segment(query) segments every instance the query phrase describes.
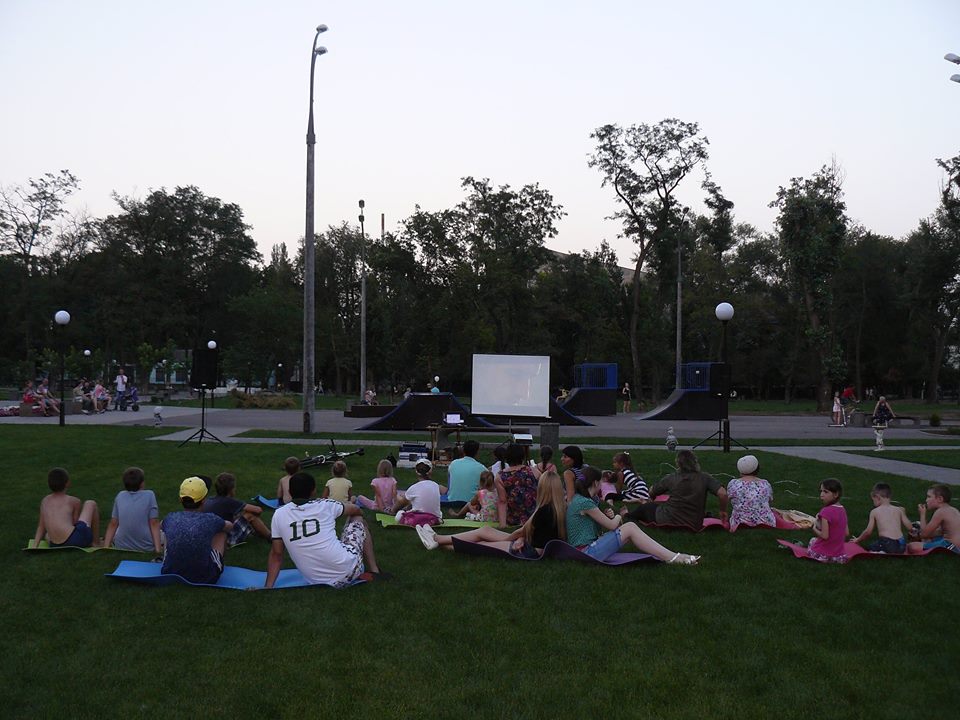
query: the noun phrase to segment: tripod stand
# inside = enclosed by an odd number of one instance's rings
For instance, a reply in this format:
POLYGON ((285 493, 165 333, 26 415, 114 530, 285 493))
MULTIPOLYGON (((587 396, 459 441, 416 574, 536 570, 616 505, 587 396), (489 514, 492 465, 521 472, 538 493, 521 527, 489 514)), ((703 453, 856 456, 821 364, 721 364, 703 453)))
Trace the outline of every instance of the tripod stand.
POLYGON ((177 446, 180 447, 196 438, 199 445, 205 437, 215 440, 221 444, 225 443, 205 428, 205 405, 206 385, 202 385, 198 390, 201 396, 201 428, 196 431, 177 446))
POLYGON ((730 436, 730 423, 728 418, 724 418, 719 421, 719 427, 718 431, 698 442, 692 449, 698 448, 714 438, 717 438, 718 447, 722 447, 724 452, 730 452, 730 443, 732 442, 745 450, 750 449, 730 436))

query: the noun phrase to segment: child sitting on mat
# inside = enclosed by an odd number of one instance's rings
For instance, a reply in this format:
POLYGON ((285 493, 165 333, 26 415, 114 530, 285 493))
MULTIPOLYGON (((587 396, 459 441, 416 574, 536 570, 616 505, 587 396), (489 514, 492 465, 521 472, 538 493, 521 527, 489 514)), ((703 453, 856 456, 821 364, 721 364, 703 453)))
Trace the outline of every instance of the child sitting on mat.
POLYGON ((276 493, 276 497, 280 505, 291 502, 291 497, 289 489, 289 481, 291 476, 300 471, 301 465, 300 460, 294 456, 290 456, 284 462, 283 467, 286 475, 279 479, 276 493))
POLYGON ((62 468, 54 468, 48 472, 47 482, 51 493, 44 497, 40 504, 38 524, 34 541, 36 547, 46 536, 51 546, 90 547, 99 545, 99 511, 96 502, 90 499, 83 503, 77 498, 67 494, 66 490, 70 487, 70 479, 67 471, 62 468))
POLYGON ((203 511, 212 513, 225 520, 233 522, 233 527, 227 536, 227 547, 232 547, 245 541, 247 537, 254 533, 266 539, 270 539, 270 531, 260 518, 262 511, 260 506, 246 503, 236 499, 236 477, 230 473, 221 473, 216 479, 214 486, 216 493, 214 497, 206 496, 203 505, 203 511))
POLYGON ((371 486, 374 492, 374 496, 372 500, 364 496, 358 496, 355 503, 360 507, 384 512, 388 514, 393 514, 397 499, 397 482, 393 475, 393 464, 387 459, 382 459, 377 465, 377 477, 371 480, 371 486))
POLYGON ((603 470, 601 474, 600 490, 598 496, 598 505, 601 507, 613 507, 614 501, 620 499, 620 494, 617 489, 616 484, 616 477, 614 471, 610 470, 603 470))
POLYGON ((158 556, 162 552, 160 536, 160 524, 157 500, 153 491, 145 489, 144 471, 136 466, 125 469, 122 478, 124 490, 117 494, 114 501, 110 520, 104 538, 104 547, 114 546, 119 549, 147 552, 153 550, 158 556))
POLYGON ((928 539, 924 542, 914 542, 909 544, 909 552, 914 553, 940 547, 944 547, 960 555, 960 511, 950 505, 951 493, 949 486, 942 484, 936 484, 927 491, 925 504, 920 504, 918 508, 920 519, 920 539, 928 539), (927 510, 932 508, 935 512, 928 523, 927 519, 927 510))
POLYGON ((488 470, 483 470, 479 477, 479 488, 472 499, 459 510, 451 513, 451 517, 464 517, 468 520, 486 522, 496 522, 498 518, 497 505, 499 496, 496 487, 495 479, 493 473, 488 470))
POLYGON ((397 506, 400 510, 396 513, 396 519, 399 524, 413 526, 424 524, 431 526, 442 522, 440 503, 440 495, 447 492, 447 488, 439 485, 431 479, 431 475, 433 466, 431 461, 425 458, 416 461, 415 471, 419 479, 405 491, 403 497, 398 497, 397 506))
POLYGON ((617 475, 617 486, 620 494, 619 499, 626 505, 635 505, 649 502, 649 491, 646 483, 635 471, 630 453, 621 452, 614 455, 612 462, 617 475))
POLYGON ((429 551, 441 547, 453 550, 453 538, 494 547, 508 552, 512 555, 532 559, 538 557, 547 543, 555 539, 564 540, 566 536, 565 527, 565 487, 559 475, 553 471, 547 471, 541 475, 537 488, 536 508, 523 526, 510 533, 487 526, 454 535, 437 535, 430 525, 418 525, 416 529, 421 541, 429 551))
POLYGON ((332 467, 332 476, 327 482, 322 497, 336 500, 342 503, 353 502, 355 496, 351 496, 352 482, 346 477, 347 471, 347 466, 345 462, 341 460, 337 460, 332 467))
POLYGON ((161 528, 165 534, 166 541, 161 572, 165 574, 175 574, 194 584, 216 584, 222 574, 227 535, 232 529, 233 523, 201 509, 207 494, 207 485, 200 476, 191 476, 181 483, 179 495, 183 511, 169 513, 162 522, 161 528))
POLYGON ((815 538, 810 542, 807 553, 809 557, 822 562, 845 563, 850 559, 844 552, 844 539, 849 535, 846 511, 839 501, 842 496, 842 485, 837 479, 829 478, 820 483, 820 497, 823 507, 818 515, 813 528, 815 538))
POLYGON ((875 508, 870 512, 868 524, 865 530, 850 541, 858 544, 871 536, 876 527, 878 535, 878 540, 867 547, 870 552, 881 552, 889 554, 903 554, 906 547, 906 541, 901 531, 901 525, 909 533, 912 527, 904 508, 891 505, 891 490, 890 485, 883 483, 876 483, 872 489, 870 495, 875 508))
POLYGON ((639 550, 665 562, 689 565, 696 565, 700 556, 688 555, 667 549, 651 538, 633 522, 623 523, 623 516, 615 514, 613 510, 601 511, 594 500, 600 488, 601 473, 594 467, 584 466, 582 475, 577 477, 574 484, 575 493, 566 510, 567 541, 591 557, 604 562, 629 541, 639 550), (601 535, 601 528, 610 531, 601 535))

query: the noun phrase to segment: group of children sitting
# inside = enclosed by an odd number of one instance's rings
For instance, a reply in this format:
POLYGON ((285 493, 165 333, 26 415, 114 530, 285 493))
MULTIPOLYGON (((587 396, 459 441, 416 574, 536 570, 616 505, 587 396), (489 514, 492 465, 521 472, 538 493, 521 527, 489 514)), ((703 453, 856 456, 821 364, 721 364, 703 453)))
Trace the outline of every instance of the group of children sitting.
MULTIPOLYGON (((535 557, 550 539, 562 539, 602 560, 629 542, 642 551, 669 562, 695 564, 699 557, 673 552, 650 538, 622 512, 615 512, 614 501, 644 504, 653 501, 626 453, 618 453, 613 460, 615 470, 603 472, 586 464, 576 467, 573 497, 546 452, 538 482, 535 510, 513 533, 487 526, 454 536, 438 536, 431 527, 442 519, 441 496, 447 489, 432 480, 433 464, 425 458, 416 462, 416 481, 404 491, 398 490, 392 461, 381 460, 371 484, 373 498, 355 495, 343 460, 334 463, 322 497, 396 515, 397 523, 414 526, 427 549, 452 546, 453 538, 491 544, 520 556, 535 557)), ((133 466, 122 473, 123 490, 116 495, 104 537, 100 539, 100 515, 96 502, 69 496, 70 478, 62 467, 48 471, 49 493, 41 502, 34 545, 47 538, 51 546, 104 547, 155 553, 163 563, 163 571, 215 582, 222 570, 225 551, 254 534, 270 540, 271 532, 261 519, 262 507, 236 499, 236 477, 223 472, 214 480, 200 474, 184 480, 179 491, 183 511, 171 513, 161 523, 155 494, 145 487, 144 471, 133 466)), ((960 554, 960 511, 950 505, 951 489, 937 483, 927 491, 926 502, 918 506, 919 522, 912 524, 904 509, 891 503, 891 486, 878 482, 870 492, 874 506, 864 531, 850 540, 861 544, 876 532, 879 538, 866 549, 890 554, 917 553, 939 546, 960 554)), ((840 481, 828 478, 820 483, 821 509, 813 526, 814 537, 808 545, 808 556, 824 562, 847 562, 844 545, 850 536, 840 481)), ((450 515, 489 522, 497 521, 499 499, 493 470, 484 470, 473 498, 450 515)), ((299 460, 293 456, 284 462, 285 474, 278 483, 277 496, 280 503, 290 502, 289 478, 301 470, 299 460)), ((745 456, 738 465, 749 483, 757 469, 756 458, 745 456)), ((756 494, 768 506, 770 492, 756 494)))

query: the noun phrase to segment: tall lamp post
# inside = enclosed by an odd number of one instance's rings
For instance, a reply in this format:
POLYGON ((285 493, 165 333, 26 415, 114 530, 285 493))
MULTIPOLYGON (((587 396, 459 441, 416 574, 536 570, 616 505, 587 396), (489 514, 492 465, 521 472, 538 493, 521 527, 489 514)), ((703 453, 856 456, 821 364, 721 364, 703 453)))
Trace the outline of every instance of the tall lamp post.
MULTIPOLYGON (((947 53, 944 57, 944 59, 955 64, 960 65, 960 56, 953 53, 947 53)), ((960 74, 953 74, 949 79, 955 82, 960 83, 960 74)))
POLYGON ((360 395, 361 401, 365 397, 366 387, 366 266, 366 248, 364 222, 365 218, 363 211, 365 206, 364 200, 360 198, 359 203, 360 212, 359 219, 361 234, 361 332, 360 355, 360 395))
POLYGON ((318 36, 329 28, 322 24, 317 26, 311 54, 309 98, 309 114, 306 138, 307 152, 305 233, 304 238, 304 323, 303 346, 303 376, 302 380, 303 400, 303 433, 312 433, 314 429, 315 398, 314 394, 315 366, 315 251, 314 228, 314 150, 315 142, 313 105, 315 62, 317 57, 326 53, 326 48, 317 46, 318 36))
MULTIPOLYGON (((59 426, 65 426, 65 395, 64 391, 65 379, 65 336, 61 336, 59 344, 60 348, 60 396, 59 419, 59 426)), ((57 324, 64 328, 68 325, 71 319, 70 313, 65 310, 59 310, 54 314, 54 319, 57 324)))
POLYGON ((723 396, 722 405, 721 434, 722 438, 723 452, 730 452, 730 426, 728 413, 729 383, 730 376, 727 352, 727 325, 734 315, 734 308, 730 303, 724 302, 717 305, 715 309, 715 315, 722 325, 721 351, 722 375, 723 379, 721 383, 723 396))

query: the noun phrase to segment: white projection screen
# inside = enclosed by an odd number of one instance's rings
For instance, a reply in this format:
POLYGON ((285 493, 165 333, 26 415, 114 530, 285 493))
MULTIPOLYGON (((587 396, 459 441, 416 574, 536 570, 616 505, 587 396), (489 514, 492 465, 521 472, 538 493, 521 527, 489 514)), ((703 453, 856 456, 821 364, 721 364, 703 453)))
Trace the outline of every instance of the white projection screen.
POLYGON ((473 361, 471 413, 479 415, 530 417, 549 417, 550 381, 550 356, 504 355, 473 354, 473 361))

